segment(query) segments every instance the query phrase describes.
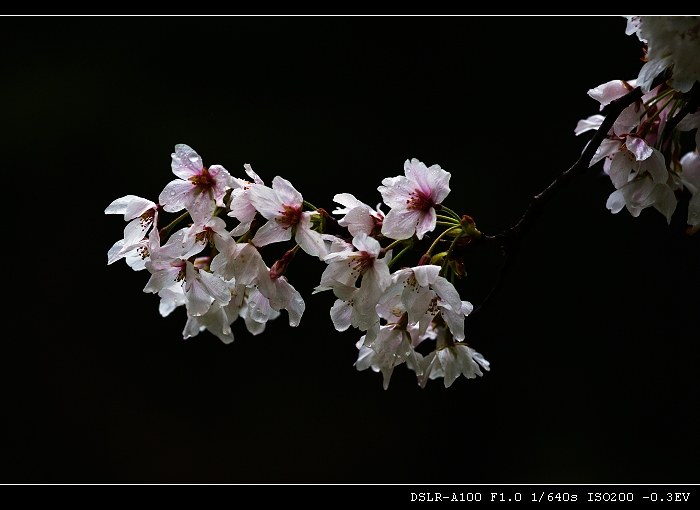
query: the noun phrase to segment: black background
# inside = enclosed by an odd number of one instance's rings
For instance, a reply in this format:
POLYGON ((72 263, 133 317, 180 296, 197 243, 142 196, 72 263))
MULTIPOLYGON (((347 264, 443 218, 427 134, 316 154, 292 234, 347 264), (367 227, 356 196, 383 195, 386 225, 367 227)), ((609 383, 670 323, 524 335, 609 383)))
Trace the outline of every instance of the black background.
MULTIPOLYGON (((481 231, 494 235, 516 223, 533 197, 576 161, 592 132, 574 137, 576 122, 598 112, 598 104, 585 93, 606 80, 636 78, 642 52, 637 36, 626 36, 623 17, 319 16, 57 16, 0 18, 3 57, 2 114, 5 205, 5 319, 0 483, 381 483, 693 483, 698 481, 700 363, 697 328, 700 242, 684 233, 688 200, 680 203, 670 227, 656 210, 612 215, 604 204, 613 187, 598 164, 555 197, 532 228, 492 308, 467 323, 467 341, 491 362, 491 371, 473 381, 460 376, 448 390, 439 378, 421 389, 406 366, 397 367, 386 392, 379 373, 355 370, 359 332, 336 333, 328 315, 334 297, 329 293, 310 295, 324 267, 320 261, 297 256, 287 275, 308 305, 299 328, 289 328, 285 313, 260 336, 250 336, 240 321, 234 324, 235 342, 227 346, 207 332, 183 341, 184 309, 162 319, 156 296, 141 292, 149 275, 129 269, 123 261, 107 266, 107 251, 122 235, 123 217, 103 214, 110 201, 130 193, 153 200, 173 177, 169 160, 175 144, 188 143, 208 165, 221 164, 240 178, 246 162, 269 184, 276 174, 289 179, 311 203, 331 210, 333 194, 347 192, 372 205, 382 199, 376 189, 382 178, 401 174, 408 157, 439 165, 452 174, 448 207, 474 217, 481 231)), ((469 276, 457 286, 463 297, 478 306, 495 280, 500 254, 483 252, 466 261, 469 276)))

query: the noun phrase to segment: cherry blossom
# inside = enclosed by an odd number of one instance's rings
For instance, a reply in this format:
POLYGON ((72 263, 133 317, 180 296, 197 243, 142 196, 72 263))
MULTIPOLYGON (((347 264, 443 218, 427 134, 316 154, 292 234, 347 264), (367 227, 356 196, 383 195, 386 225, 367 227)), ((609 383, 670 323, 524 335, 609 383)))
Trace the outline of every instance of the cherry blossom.
POLYGON ((696 82, 700 81, 700 60, 698 56, 700 52, 700 16, 627 16, 628 22, 626 30, 627 35, 636 34, 639 40, 647 44, 646 62, 640 70, 638 78, 639 84, 644 92, 648 92, 653 80, 667 69, 672 69, 672 75, 669 81, 675 90, 682 92, 688 92, 696 82))
POLYGON ((158 230, 154 228, 150 232, 148 237, 144 238, 138 243, 130 247, 130 249, 124 249, 124 245, 123 240, 117 241, 108 252, 108 264, 120 259, 124 258, 128 266, 136 271, 140 271, 146 269, 146 264, 150 259, 150 253, 155 249, 160 248, 160 235, 158 230))
POLYGON ((226 287, 223 279, 207 271, 203 268, 197 267, 189 260, 182 256, 192 256, 187 252, 189 248, 183 245, 183 240, 187 229, 183 228, 173 234, 166 244, 151 251, 150 260, 146 262, 146 267, 152 275, 143 290, 144 292, 157 293, 174 285, 184 285, 184 292, 186 300, 187 313, 193 315, 203 315, 215 299, 221 306, 228 303, 231 297, 230 293, 226 287))
POLYGON ((422 239, 426 232, 434 230, 436 226, 436 206, 439 206, 450 192, 449 181, 451 174, 442 169, 439 165, 433 165, 429 168, 419 160, 414 158, 405 162, 404 167, 404 176, 393 177, 384 179, 378 189, 382 196, 385 204, 391 208, 384 219, 382 227, 382 234, 393 239, 408 239, 415 234, 418 239, 422 239))
POLYGON ((364 233, 360 233, 353 238, 351 248, 330 253, 323 258, 328 265, 322 274, 320 284, 314 289, 314 293, 332 289, 342 303, 336 302, 331 313, 337 330, 346 329, 347 320, 361 329, 365 330, 379 320, 375 308, 384 290, 391 282, 390 271, 387 264, 387 257, 390 261, 391 253, 380 258, 382 251, 379 242, 364 233), (360 287, 355 289, 355 283, 360 278, 360 287))
POLYGON ((201 158, 190 146, 183 144, 175 145, 175 153, 171 154, 172 161, 171 165, 172 171, 178 178, 167 184, 159 196, 159 203, 166 212, 176 212, 186 209, 192 216, 204 221, 212 215, 217 205, 221 208, 225 206, 223 199, 227 190, 236 185, 228 171, 222 165, 213 165, 208 168, 204 166, 201 158))
POLYGON ((228 252, 235 243, 228 230, 224 220, 216 216, 212 216, 203 221, 199 217, 195 221, 189 228, 185 229, 182 239, 184 253, 181 254, 182 258, 188 258, 193 255, 198 254, 208 246, 215 246, 219 252, 228 252))
POLYGON ((202 331, 207 330, 219 338, 225 344, 231 343, 234 339, 229 318, 224 307, 219 302, 214 301, 206 312, 200 316, 188 315, 183 334, 183 338, 186 339, 196 336, 202 331))
MULTIPOLYGON (((606 207, 615 214, 626 207, 635 218, 644 209, 652 206, 664 215, 669 223, 677 205, 676 191, 682 190, 684 183, 679 174, 680 168, 677 157, 679 146, 678 138, 674 133, 695 129, 700 121, 700 114, 692 113, 678 122, 672 132, 667 132, 666 126, 670 118, 677 113, 683 103, 666 84, 662 83, 630 105, 617 117, 606 138, 600 145, 591 160, 589 166, 603 160, 603 171, 609 175, 616 190, 607 198, 606 207)), ((601 109, 634 89, 638 80, 612 80, 588 91, 589 96, 598 101, 601 109)), ((575 131, 576 135, 599 128, 604 117, 599 114, 578 122, 575 131)))
MULTIPOLYGON (((258 281, 257 292, 254 297, 251 294, 250 300, 254 300, 256 314, 265 309, 269 306, 274 311, 279 312, 284 309, 288 312, 290 326, 295 327, 299 325, 302 316, 305 309, 305 303, 301 295, 288 281, 283 275, 277 278, 271 278, 268 272, 266 277, 264 273, 258 281)), ((269 316, 270 312, 265 311, 263 316, 269 316)))
POLYGON ((374 371, 381 371, 383 375, 383 389, 388 389, 393 370, 397 366, 407 362, 420 374, 422 371, 417 354, 413 348, 411 336, 406 329, 406 325, 397 323, 381 326, 372 344, 369 346, 364 336, 355 344, 359 350, 358 358, 354 366, 361 371, 371 367, 374 371))
POLYGON ((264 185, 264 181, 252 169, 251 165, 245 163, 244 167, 245 171, 253 181, 247 181, 233 176, 233 180, 236 185, 232 190, 230 195, 228 216, 238 219, 240 223, 231 231, 232 235, 237 236, 245 234, 250 228, 253 221, 257 213, 250 196, 250 187, 257 185, 264 185))
POLYGON ((610 196, 605 206, 614 213, 618 212, 625 206, 634 217, 638 216, 643 209, 653 206, 666 217, 669 224, 677 203, 673 190, 667 183, 669 176, 662 153, 656 149, 650 147, 641 139, 634 137, 630 137, 627 147, 616 154, 612 160, 609 173, 616 190, 610 196))
POLYGON ((239 311, 240 316, 243 320, 248 332, 253 335, 258 335, 264 332, 268 321, 278 318, 282 313, 271 308, 262 321, 259 321, 254 318, 256 305, 250 300, 250 294, 255 292, 255 288, 249 288, 246 289, 245 302, 244 300, 245 306, 242 306, 239 311))
POLYGON ((261 274, 269 273, 269 269, 264 262, 257 248, 253 245, 249 243, 227 243, 211 261, 210 268, 214 274, 219 275, 226 280, 234 279, 238 284, 242 284, 247 286, 256 284, 261 274))
MULTIPOLYGON (((202 331, 207 330, 216 336, 225 343, 231 343, 234 339, 231 325, 239 316, 239 309, 243 300, 235 298, 236 285, 232 282, 225 282, 231 293, 232 297, 227 305, 221 305, 218 301, 214 301, 206 312, 200 316, 195 316, 188 313, 186 323, 183 332, 183 340, 196 336, 202 331)), ((183 286, 177 285, 162 289, 158 294, 161 299, 159 309, 162 316, 167 316, 180 306, 186 305, 187 301, 183 286)))
POLYGON ((157 223, 157 205, 152 201, 133 195, 127 195, 113 201, 105 210, 105 214, 122 214, 125 221, 129 222, 124 229, 124 237, 113 245, 108 252, 108 265, 113 263, 125 257, 129 266, 136 270, 140 270, 146 267, 137 260, 143 260, 142 249, 147 243, 146 237, 153 225, 157 223))
POLYGON ((479 353, 464 343, 451 343, 446 340, 446 332, 444 328, 438 328, 437 341, 437 348, 432 352, 424 357, 418 353, 420 369, 417 373, 419 384, 423 389, 426 385, 428 380, 433 380, 440 377, 444 377, 444 386, 447 388, 451 386, 458 376, 463 375, 470 380, 483 375, 481 368, 490 371, 490 363, 479 353))
MULTIPOLYGON (((461 375, 471 380, 490 370, 490 363, 466 342, 465 325, 475 306, 462 299, 455 285, 466 275, 465 260, 480 247, 499 247, 508 260, 517 251, 523 231, 533 219, 534 204, 544 204, 568 177, 586 169, 586 161, 576 163, 533 200, 522 219, 511 228, 494 235, 481 234, 468 210, 458 214, 443 204, 449 194, 451 174, 437 165, 427 166, 416 158, 404 160, 404 175, 384 178, 376 189, 383 201, 373 208, 349 193, 334 194, 336 222, 324 210, 306 202, 291 182, 277 175, 268 187, 248 163, 243 165, 247 179, 231 176, 221 164, 205 167, 200 156, 189 145, 177 144, 169 168, 176 177, 163 188, 158 203, 131 194, 116 199, 105 210, 105 214, 121 214, 127 223, 122 236, 107 252, 108 265, 122 259, 134 270, 146 270, 150 275, 142 291, 159 295, 158 313, 164 318, 179 308, 187 316, 181 337, 186 340, 207 331, 227 345, 234 341, 234 325, 246 328, 249 335, 261 335, 269 321, 279 318, 286 311, 290 327, 299 326, 307 304, 291 282, 299 252, 310 254, 323 269, 313 294, 331 290, 334 298, 329 314, 336 331, 360 330, 355 368, 382 373, 383 387, 387 390, 395 368, 405 363, 423 389, 429 380, 443 378, 447 388, 461 375), (290 243, 281 257, 268 244, 290 243)), ((635 80, 610 80, 588 90, 588 96, 598 103, 598 112, 578 121, 573 133, 577 136, 610 125, 609 131, 591 137, 599 144, 587 166, 600 162, 614 189, 604 205, 614 214, 626 208, 636 218, 645 208, 656 208, 670 222, 679 202, 689 197, 686 233, 695 234, 700 227, 700 122, 695 85, 699 77, 700 17, 662 17, 628 16, 627 33, 648 44, 646 61, 635 80), (695 149, 689 152, 685 144, 694 129, 695 149)), ((460 194, 458 202, 469 208, 467 197, 460 194)), ((315 280, 303 274, 307 284, 315 280)))
POLYGON ((158 292, 158 296, 160 297, 159 312, 162 317, 167 317, 175 310, 181 306, 185 306, 186 300, 183 287, 180 285, 175 285, 164 288, 158 292))
POLYGON ((250 199, 256 210, 268 221, 258 229, 253 239, 253 243, 260 247, 268 244, 290 240, 292 236, 304 251, 313 256, 323 257, 326 253, 326 248, 320 233, 313 229, 312 218, 320 216, 318 212, 303 211, 303 197, 288 180, 278 176, 273 179, 271 188, 261 185, 250 186, 250 199))
POLYGON ((356 236, 361 233, 365 233, 369 236, 381 231, 382 226, 385 214, 380 210, 380 203, 375 210, 366 204, 358 200, 351 193, 341 193, 334 196, 333 201, 343 206, 333 210, 333 214, 343 214, 344 216, 338 220, 339 225, 347 228, 351 235, 356 236))
POLYGON ((460 341, 464 339, 464 318, 472 309, 471 303, 463 302, 453 284, 439 274, 441 267, 436 265, 424 265, 399 270, 392 274, 392 283, 387 287, 379 301, 380 306, 398 296, 407 313, 408 324, 419 324, 418 332, 420 336, 424 334, 435 317, 440 314, 452 331, 456 340, 460 341))

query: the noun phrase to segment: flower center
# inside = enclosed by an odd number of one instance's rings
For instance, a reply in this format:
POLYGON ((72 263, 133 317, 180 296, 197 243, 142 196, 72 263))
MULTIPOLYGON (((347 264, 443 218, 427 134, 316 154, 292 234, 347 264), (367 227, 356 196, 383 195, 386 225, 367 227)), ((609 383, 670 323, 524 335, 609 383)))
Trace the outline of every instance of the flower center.
POLYGON ((197 175, 193 176, 189 178, 190 182, 195 186, 205 190, 209 189, 213 187, 215 182, 213 178, 206 167, 203 167, 201 173, 197 175))
POLYGON ((352 272, 354 276, 358 276, 363 274, 374 265, 374 257, 370 254, 364 251, 361 251, 355 256, 351 259, 352 272))
POLYGON ((435 205, 432 200, 429 196, 424 194, 421 190, 415 190, 410 193, 410 197, 407 201, 407 210, 413 210, 426 211, 435 205))
POLYGON ((280 211, 280 215, 275 218, 275 220, 284 225, 285 229, 296 225, 299 223, 301 216, 301 207, 294 207, 283 204, 284 210, 280 211))
POLYGON ((144 229, 151 225, 153 223, 155 216, 155 209, 149 209, 140 216, 139 220, 140 226, 144 229))
POLYGON ((208 243, 213 242, 214 232, 210 227, 204 227, 201 232, 196 233, 195 237, 195 241, 200 244, 205 245, 208 243))

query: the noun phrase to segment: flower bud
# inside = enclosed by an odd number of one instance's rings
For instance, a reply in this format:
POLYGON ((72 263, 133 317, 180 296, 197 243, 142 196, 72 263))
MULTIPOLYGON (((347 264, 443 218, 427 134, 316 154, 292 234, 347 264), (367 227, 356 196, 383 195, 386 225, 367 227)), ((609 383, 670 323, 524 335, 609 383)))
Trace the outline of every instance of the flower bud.
POLYGON ((282 276, 286 271, 298 248, 296 247, 289 250, 278 260, 273 264, 270 270, 270 278, 274 280, 282 276))
POLYGON ((474 219, 468 215, 462 215, 461 225, 463 230, 468 237, 478 238, 483 234, 476 228, 474 219))
POLYGON ((442 265, 446 255, 447 255, 447 252, 442 252, 435 255, 431 258, 429 263, 433 265, 442 265))

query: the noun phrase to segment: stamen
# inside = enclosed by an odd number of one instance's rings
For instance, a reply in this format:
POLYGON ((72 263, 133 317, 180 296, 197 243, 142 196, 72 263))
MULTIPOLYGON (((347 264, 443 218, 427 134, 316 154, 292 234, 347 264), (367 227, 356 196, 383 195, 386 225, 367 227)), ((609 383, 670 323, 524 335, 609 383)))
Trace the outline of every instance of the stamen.
POLYGON ((420 190, 415 190, 410 193, 411 197, 407 202, 407 209, 411 210, 415 210, 426 211, 435 205, 430 197, 426 195, 420 190))

